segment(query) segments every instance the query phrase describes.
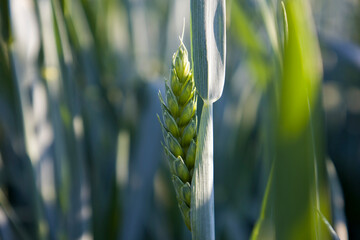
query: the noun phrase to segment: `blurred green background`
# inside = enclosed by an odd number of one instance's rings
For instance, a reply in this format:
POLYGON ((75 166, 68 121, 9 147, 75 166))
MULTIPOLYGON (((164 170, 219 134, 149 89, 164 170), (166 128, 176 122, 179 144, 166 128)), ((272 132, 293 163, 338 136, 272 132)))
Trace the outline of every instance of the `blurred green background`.
MULTIPOLYGON (((190 234, 182 221, 171 182, 171 178, 161 145, 161 131, 155 115, 161 111, 156 92, 164 90, 164 78, 168 78, 172 55, 177 49, 185 17, 185 44, 190 49, 190 13, 189 0, 1 0, 0 6, 0 239, 122 239, 126 240, 147 239, 190 239, 190 234)), ((214 147, 216 239, 248 239, 259 216, 274 153, 275 125, 273 114, 277 99, 273 90, 279 77, 281 69, 268 26, 273 23, 262 6, 262 0, 227 0, 227 58, 225 86, 223 96, 214 106, 214 147)), ((318 100, 314 101, 313 116, 316 120, 310 131, 314 142, 300 141, 289 147, 300 152, 308 147, 317 148, 314 156, 326 162, 326 169, 320 169, 332 212, 328 219, 341 239, 360 239, 360 0, 311 0, 311 5, 322 56, 323 74, 318 100)), ((278 0, 267 0, 267 6, 275 24, 281 21, 281 6, 278 0)), ((282 96, 280 104, 291 104, 291 97, 282 96)))

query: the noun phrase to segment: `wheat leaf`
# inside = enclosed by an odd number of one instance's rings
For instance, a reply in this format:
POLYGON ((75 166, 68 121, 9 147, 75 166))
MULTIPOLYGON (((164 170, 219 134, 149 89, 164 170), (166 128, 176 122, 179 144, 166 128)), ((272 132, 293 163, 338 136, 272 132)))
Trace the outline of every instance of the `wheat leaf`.
POLYGON ((224 84, 225 76, 226 39, 225 16, 225 0, 191 0, 191 30, 192 58, 194 73, 195 84, 200 96, 206 101, 213 102, 220 98, 222 94, 224 84))

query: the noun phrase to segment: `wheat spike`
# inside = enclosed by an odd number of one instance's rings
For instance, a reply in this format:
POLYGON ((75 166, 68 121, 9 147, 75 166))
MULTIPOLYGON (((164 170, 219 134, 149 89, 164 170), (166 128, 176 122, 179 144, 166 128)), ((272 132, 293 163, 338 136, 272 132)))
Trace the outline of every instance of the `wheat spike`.
POLYGON ((188 53, 186 48, 181 39, 180 46, 173 56, 170 76, 169 80, 165 80, 166 94, 166 104, 160 92, 159 97, 162 109, 163 122, 158 118, 163 132, 164 142, 163 146, 169 165, 172 175, 172 180, 175 190, 179 207, 185 223, 187 227, 191 230, 190 219, 191 183, 196 151, 197 121, 196 111, 197 103, 197 97, 193 75, 190 68, 190 63, 188 59, 188 53))

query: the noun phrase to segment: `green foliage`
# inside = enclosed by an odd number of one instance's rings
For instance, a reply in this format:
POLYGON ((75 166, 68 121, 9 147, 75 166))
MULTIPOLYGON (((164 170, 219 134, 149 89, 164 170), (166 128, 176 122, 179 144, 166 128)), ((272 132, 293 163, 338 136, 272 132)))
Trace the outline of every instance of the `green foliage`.
POLYGON ((287 40, 284 44, 284 67, 282 85, 282 89, 280 97, 280 107, 281 111, 280 118, 280 134, 283 135, 296 137, 298 133, 302 131, 311 119, 310 115, 313 110, 314 104, 319 96, 319 91, 322 73, 322 64, 319 46, 317 39, 308 1, 291 1, 285 3, 287 14, 288 36, 287 40))
POLYGON ((274 117, 275 135, 273 136, 275 153, 272 163, 273 169, 269 178, 260 218, 253 232, 252 239, 261 239, 265 236, 270 239, 329 239, 329 232, 321 225, 317 210, 330 217, 327 177, 323 175, 325 168, 325 161, 322 134, 320 130, 322 125, 322 118, 319 105, 321 71, 321 57, 320 52, 309 5, 307 1, 288 1, 282 6, 284 46, 280 64, 282 73, 281 80, 276 87, 279 94, 278 105, 275 99, 268 104, 276 110, 272 113, 274 117))
MULTIPOLYGON (((191 239, 192 233, 195 239, 248 239, 253 227, 258 239, 274 239, 276 234, 287 235, 297 231, 307 234, 318 228, 319 239, 330 237, 346 239, 349 225, 349 239, 358 239, 359 193, 359 163, 353 159, 359 159, 359 63, 359 2, 351 0, 311 0, 314 24, 308 7, 294 0, 283 3, 283 10, 278 0, 183 1, 153 0, 1 0, 0 8, 0 239, 113 239, 132 240, 191 239), (192 69, 175 61, 165 90, 163 76, 168 74, 173 50, 178 48, 178 37, 184 20, 192 25, 191 36, 185 32, 183 40, 186 46, 192 45, 192 69), (155 116, 161 111, 157 93, 160 87, 167 108, 160 120, 166 129, 164 143, 167 162, 161 160, 165 150, 161 145, 162 130, 155 116), (178 81, 177 70, 202 75, 185 84, 178 81), (325 72, 322 78, 315 29, 316 24, 325 72), (331 207, 327 172, 331 173, 331 186, 340 185, 331 194, 333 201, 331 207), (324 157, 333 162, 337 171, 324 169, 324 157), (193 109, 203 107, 201 120, 198 126, 193 109), (182 213, 192 228, 191 233, 183 222, 182 213), (309 222, 300 221, 309 215, 315 218, 309 222), (221 94, 221 100, 211 104, 221 94), (185 105, 189 97, 193 104, 185 105), (190 96, 197 95, 199 102, 190 96)), ((185 50, 178 55, 185 57, 185 50)))

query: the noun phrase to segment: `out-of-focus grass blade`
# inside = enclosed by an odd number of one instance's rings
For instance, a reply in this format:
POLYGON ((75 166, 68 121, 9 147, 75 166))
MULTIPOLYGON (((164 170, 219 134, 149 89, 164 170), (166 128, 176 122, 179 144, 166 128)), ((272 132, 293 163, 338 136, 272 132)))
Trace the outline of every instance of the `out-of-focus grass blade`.
POLYGON ((276 239, 326 239, 327 234, 322 229, 314 209, 320 209, 327 217, 329 214, 327 192, 322 173, 325 167, 323 150, 320 130, 323 121, 318 113, 322 109, 319 103, 321 74, 322 73, 320 52, 308 1, 293 0, 285 2, 285 6, 288 25, 288 38, 284 45, 283 75, 280 88, 279 116, 276 126, 277 131, 276 142, 276 158, 274 164, 274 218, 276 239))
POLYGON ((1 78, 0 85, 0 186, 1 214, 3 219, 0 229, 0 239, 11 239, 20 238, 24 239, 37 238, 37 210, 35 206, 36 196, 36 190, 32 166, 23 146, 19 146, 18 139, 23 139, 23 128, 20 127, 22 123, 17 91, 16 79, 13 75, 13 65, 10 54, 11 47, 10 12, 8 1, 2 1, 0 5, 0 29, 2 30, 0 34, 0 74, 1 78), (22 196, 22 201, 11 201, 20 196, 22 196), (27 217, 24 217, 26 211, 27 217), (16 151, 13 147, 16 146, 16 151), (12 197, 10 202, 9 197, 12 197))
POLYGON ((279 41, 278 34, 276 26, 277 23, 276 18, 274 15, 274 13, 268 4, 266 0, 257 0, 258 3, 260 8, 261 14, 262 14, 267 33, 269 37, 271 45, 276 55, 277 54, 279 53, 279 41))
POLYGON ((79 130, 82 121, 80 105, 80 98, 78 93, 79 89, 75 80, 73 54, 70 46, 68 33, 66 29, 65 21, 59 0, 52 1, 53 7, 57 41, 60 47, 58 51, 62 81, 62 94, 60 111, 64 124, 65 144, 68 154, 66 159, 64 159, 64 170, 62 176, 67 176, 63 179, 62 190, 67 190, 70 192, 61 191, 60 196, 60 202, 65 218, 63 222, 66 230, 66 235, 70 238, 77 238, 89 232, 90 217, 76 218, 78 209, 89 209, 89 197, 81 193, 87 191, 89 187, 85 174, 85 161, 83 143, 84 139, 79 130))
MULTIPOLYGON (((10 1, 10 18, 12 33, 15 40, 11 52, 14 63, 14 68, 17 81, 20 98, 20 102, 22 109, 24 119, 28 118, 31 119, 31 109, 30 102, 25 97, 30 84, 24 84, 32 78, 38 80, 39 76, 37 71, 31 76, 25 72, 31 69, 37 69, 37 65, 36 60, 40 45, 39 29, 34 8, 30 1, 26 1, 10 1)), ((37 145, 34 142, 35 137, 31 130, 33 124, 31 120, 26 121, 24 120, 25 142, 29 156, 32 161, 39 156, 37 147, 32 146, 37 145)))
POLYGON ((282 10, 283 28, 283 33, 284 37, 283 38, 284 42, 287 42, 288 40, 288 24, 286 10, 284 2, 282 0, 281 4, 282 10))
MULTIPOLYGON (((21 239, 28 240, 30 239, 26 232, 23 230, 20 224, 20 220, 11 206, 8 200, 3 191, 4 190, 0 190, 0 210, 2 213, 0 214, 6 214, 5 221, 6 223, 8 219, 9 220, 17 234, 21 239)), ((0 224, 3 225, 3 224, 4 223, 0 224)))
POLYGON ((328 173, 331 190, 332 203, 333 215, 333 225, 335 230, 337 234, 340 239, 345 240, 349 239, 347 225, 347 220, 345 215, 344 204, 344 196, 335 167, 333 163, 329 158, 326 162, 327 168, 327 173, 328 173))
POLYGON ((132 53, 133 59, 135 63, 136 69, 140 75, 146 79, 146 77, 150 72, 150 65, 149 50, 150 48, 148 44, 150 40, 148 35, 145 10, 146 8, 145 1, 141 0, 125 0, 126 5, 128 13, 128 17, 129 31, 131 41, 132 53))
POLYGON ((280 107, 281 111, 280 118, 280 133, 286 137, 296 136, 305 128, 309 121, 309 115, 315 101, 319 94, 319 90, 322 73, 322 64, 320 52, 312 18, 310 11, 310 7, 307 1, 297 1, 286 1, 285 6, 287 11, 288 25, 288 40, 285 44, 284 63, 284 69, 281 95, 280 98, 280 107))
POLYGON ((272 212, 274 188, 273 181, 273 168, 272 168, 269 176, 265 192, 262 203, 260 216, 259 217, 253 230, 251 236, 251 240, 271 240, 275 239, 275 235, 273 223, 272 212))
POLYGON ((332 237, 333 240, 340 240, 339 236, 337 234, 329 222, 323 214, 317 209, 316 210, 316 211, 320 218, 322 222, 326 227, 328 231, 332 237))
POLYGON ((206 101, 214 102, 221 97, 224 85, 225 77, 226 42, 225 9, 225 0, 191 0, 191 41, 192 45, 191 49, 195 83, 200 96, 206 101))
MULTIPOLYGON (((49 178, 54 178, 56 195, 55 193, 55 199, 60 203, 60 207, 57 211, 57 216, 60 220, 59 223, 54 223, 50 228, 50 232, 55 235, 69 235, 64 224, 68 210, 69 204, 69 181, 67 177, 69 172, 68 157, 65 138, 65 124, 71 120, 65 121, 66 118, 62 118, 60 110, 62 98, 63 81, 62 74, 59 63, 59 58, 56 44, 56 40, 54 18, 52 5, 50 0, 46 0, 37 2, 38 8, 39 18, 41 29, 43 61, 40 66, 42 69, 42 75, 46 88, 49 104, 49 109, 50 121, 53 128, 54 139, 53 140, 54 149, 53 156, 53 167, 54 175, 49 178)), ((68 108, 63 105, 62 107, 63 111, 68 108)), ((52 223, 53 219, 49 219, 49 223, 52 223)))
MULTIPOLYGON (((40 80, 37 61, 38 56, 40 49, 40 35, 36 12, 32 1, 21 0, 23 1, 9 1, 9 12, 11 28, 11 33, 14 41, 10 49, 14 78, 16 81, 17 92, 19 97, 20 113, 24 131, 23 133, 26 153, 31 161, 36 181, 37 187, 42 183, 42 186, 52 191, 54 190, 53 182, 40 181, 40 176, 44 169, 40 165, 40 159, 50 159, 49 152, 49 139, 47 139, 45 144, 40 147, 39 140, 37 133, 43 132, 48 135, 51 130, 46 112, 43 107, 47 102, 44 85, 40 80), (35 119, 34 107, 36 104, 41 113, 35 119)), ((40 239, 45 238, 48 228, 48 221, 44 221, 44 216, 41 210, 42 203, 40 198, 41 196, 35 187, 32 196, 32 204, 35 214, 34 220, 36 228, 35 233, 35 238, 40 239), (40 230, 40 223, 44 227, 40 230)))
POLYGON ((9 10, 8 12, 9 6, 9 2, 7 1, 1 1, 0 6, 0 20, 1 18, 0 24, 0 28, 2 37, 6 42, 10 37, 10 23, 9 10))
POLYGON ((81 1, 76 0, 68 1, 64 1, 65 9, 65 18, 72 43, 77 47, 75 56, 79 62, 79 67, 82 71, 79 73, 84 83, 80 91, 83 95, 81 101, 83 105, 81 123, 84 123, 85 133, 85 142, 90 146, 87 157, 90 165, 90 174, 92 213, 92 223, 94 239, 103 238, 111 238, 113 225, 111 223, 113 219, 110 215, 116 211, 113 207, 111 195, 117 190, 113 188, 115 181, 115 166, 117 127, 110 108, 103 97, 102 89, 100 88, 101 72, 100 64, 96 55, 97 43, 92 33, 90 25, 86 17, 86 13, 81 1))
POLYGON ((245 47, 252 52, 264 52, 265 50, 264 43, 262 43, 260 38, 256 34, 256 30, 254 25, 251 20, 247 15, 245 10, 242 7, 237 1, 232 1, 230 10, 231 16, 231 32, 236 34, 238 39, 242 44, 245 47))
POLYGON ((123 224, 121 231, 118 236, 118 239, 129 240, 141 239, 141 231, 139 231, 151 212, 148 208, 151 206, 148 203, 151 197, 152 186, 156 169, 161 158, 160 152, 158 150, 160 146, 161 132, 159 124, 153 114, 155 112, 160 112, 160 108, 157 97, 158 85, 152 84, 148 86, 146 90, 150 92, 149 96, 153 97, 148 100, 149 104, 145 111, 141 114, 141 120, 139 124, 139 132, 140 136, 138 142, 135 146, 134 154, 130 168, 130 178, 124 202, 124 209, 122 218, 123 224), (141 182, 136 182, 137 180, 135 176, 141 176, 141 182))
POLYGON ((237 35, 236 38, 242 46, 249 53, 244 57, 245 61, 249 66, 253 74, 256 81, 257 85, 263 89, 267 84, 271 78, 272 74, 271 69, 274 68, 273 64, 269 65, 269 60, 265 61, 266 57, 266 51, 264 42, 259 38, 255 30, 255 26, 250 20, 250 18, 240 4, 237 3, 237 1, 232 1, 230 10, 231 14, 231 32, 237 35))

